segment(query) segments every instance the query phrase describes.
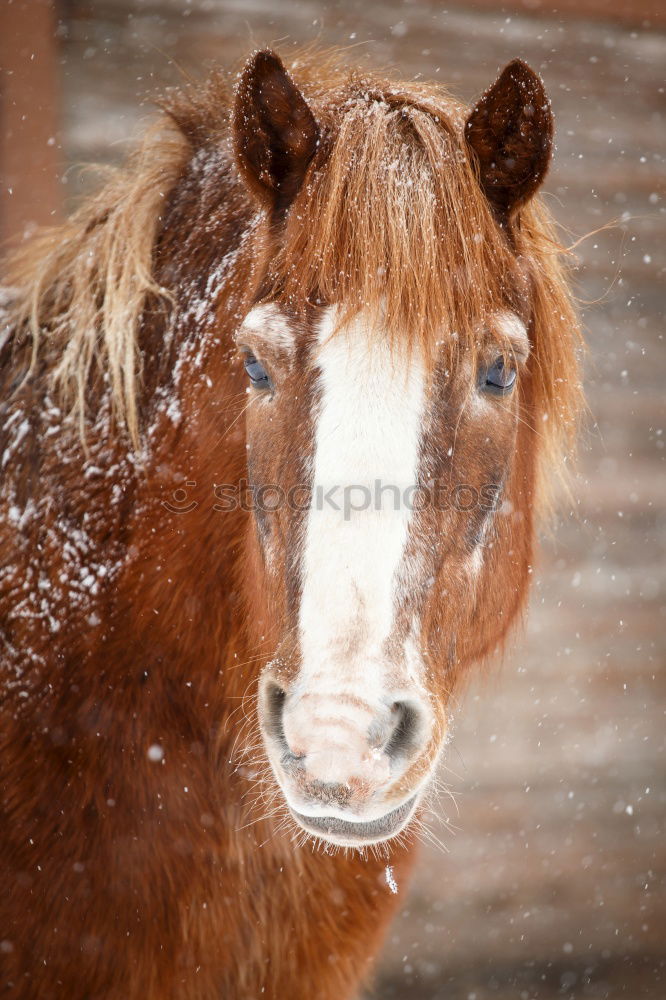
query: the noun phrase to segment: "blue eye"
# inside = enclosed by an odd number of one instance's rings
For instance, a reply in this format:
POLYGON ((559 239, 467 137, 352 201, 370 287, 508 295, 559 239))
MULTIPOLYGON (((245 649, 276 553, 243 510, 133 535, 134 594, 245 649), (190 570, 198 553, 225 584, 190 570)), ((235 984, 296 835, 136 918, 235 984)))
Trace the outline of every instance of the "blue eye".
POLYGON ((511 391, 516 381, 516 369, 506 362, 505 358, 500 355, 486 371, 484 388, 493 393, 500 395, 506 394, 511 391))
POLYGON ((272 384, 266 371, 260 361, 258 361, 254 355, 248 352, 244 357, 244 366, 247 374, 253 387, 261 390, 272 388, 272 384))

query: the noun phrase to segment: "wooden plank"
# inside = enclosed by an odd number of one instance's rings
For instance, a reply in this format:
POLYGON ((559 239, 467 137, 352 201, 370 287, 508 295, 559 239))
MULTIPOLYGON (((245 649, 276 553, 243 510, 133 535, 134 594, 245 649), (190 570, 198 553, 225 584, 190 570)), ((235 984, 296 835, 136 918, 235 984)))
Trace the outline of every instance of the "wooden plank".
MULTIPOLYGON (((450 4, 451 8, 464 6, 466 12, 492 10, 512 15, 533 15, 537 17, 601 20, 645 27, 658 27, 666 24, 666 0, 472 0, 468 3, 461 4, 459 0, 450 4)), ((449 7, 445 0, 426 0, 433 7, 449 7)))
POLYGON ((51 0, 1 0, 0 5, 0 237, 4 240, 10 237, 22 237, 36 226, 59 221, 62 215, 62 194, 59 172, 58 131, 59 109, 58 51, 54 5, 51 0))

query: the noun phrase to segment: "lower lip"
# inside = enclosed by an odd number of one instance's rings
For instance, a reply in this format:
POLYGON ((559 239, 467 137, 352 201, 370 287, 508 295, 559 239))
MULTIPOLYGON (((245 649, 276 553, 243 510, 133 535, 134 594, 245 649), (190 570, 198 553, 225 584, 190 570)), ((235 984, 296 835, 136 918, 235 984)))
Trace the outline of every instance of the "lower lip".
POLYGON ((351 822, 335 817, 318 817, 304 815, 292 809, 292 813, 302 827, 308 832, 325 840, 347 846, 377 843, 388 839, 400 832, 412 813, 417 797, 413 797, 392 811, 375 820, 364 822, 351 822))

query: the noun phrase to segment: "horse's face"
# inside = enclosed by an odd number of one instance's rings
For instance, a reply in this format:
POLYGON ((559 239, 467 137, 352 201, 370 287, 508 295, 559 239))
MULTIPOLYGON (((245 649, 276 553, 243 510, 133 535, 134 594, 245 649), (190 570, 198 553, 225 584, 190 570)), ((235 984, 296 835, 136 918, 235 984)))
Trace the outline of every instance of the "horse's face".
MULTIPOLYGON (((340 845, 365 845, 399 834, 412 816, 447 735, 447 705, 460 652, 458 641, 478 628, 479 595, 506 584, 501 560, 518 564, 501 521, 513 516, 507 484, 516 479, 520 386, 527 373, 529 346, 524 316, 500 306, 487 314, 473 345, 451 351, 452 330, 441 330, 443 347, 425 355, 410 336, 389 338, 375 315, 361 311, 343 321, 337 306, 327 305, 292 314, 274 300, 251 308, 236 336, 250 382, 247 415, 248 476, 255 491, 255 544, 276 631, 272 656, 259 681, 259 719, 269 761, 294 817, 308 833, 340 845)), ((318 141, 318 128, 309 109, 275 57, 259 53, 246 70, 237 99, 235 123, 238 163, 248 184, 280 218, 295 195, 318 141)), ((547 142, 516 122, 520 143, 524 132, 536 143, 531 160, 516 147, 511 158, 500 159, 498 150, 484 146, 495 208, 510 213, 510 198, 523 199, 531 193, 524 177, 501 177, 496 160, 534 172, 532 191, 537 183, 547 142)), ((526 67, 518 71, 517 100, 533 125, 536 79, 526 67)), ((489 95, 469 126, 487 139, 483 124, 489 95)))
POLYGON ((381 840, 398 832, 408 820, 430 776, 446 734, 447 664, 455 660, 455 631, 468 621, 481 578, 493 569, 484 552, 492 544, 494 519, 502 516, 500 495, 513 461, 517 421, 517 389, 529 351, 525 327, 516 315, 502 314, 488 321, 500 327, 508 348, 500 355, 491 330, 475 355, 428 365, 416 351, 403 356, 359 318, 334 332, 335 307, 328 307, 300 324, 271 303, 252 309, 236 336, 250 380, 247 419, 248 470, 254 494, 257 541, 281 636, 260 685, 260 720, 271 764, 295 817, 310 832, 343 844, 381 840))

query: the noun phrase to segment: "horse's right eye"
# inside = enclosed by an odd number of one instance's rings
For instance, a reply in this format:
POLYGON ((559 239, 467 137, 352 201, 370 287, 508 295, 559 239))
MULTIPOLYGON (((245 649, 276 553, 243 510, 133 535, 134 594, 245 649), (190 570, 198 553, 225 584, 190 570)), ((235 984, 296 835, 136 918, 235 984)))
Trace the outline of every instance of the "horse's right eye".
POLYGON ((244 366, 247 374, 253 387, 262 390, 272 388, 272 384, 268 374, 260 361, 258 361, 254 355, 248 352, 244 357, 244 366))

